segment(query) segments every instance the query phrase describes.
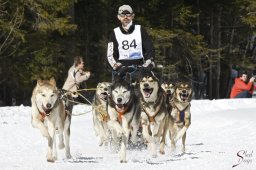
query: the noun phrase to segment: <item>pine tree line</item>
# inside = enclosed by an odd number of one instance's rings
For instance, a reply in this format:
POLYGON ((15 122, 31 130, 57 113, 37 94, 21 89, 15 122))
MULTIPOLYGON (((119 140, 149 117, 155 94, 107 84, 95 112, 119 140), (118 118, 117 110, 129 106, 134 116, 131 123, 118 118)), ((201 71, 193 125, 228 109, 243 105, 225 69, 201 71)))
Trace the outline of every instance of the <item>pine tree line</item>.
POLYGON ((0 105, 11 105, 16 99, 16 104, 24 104, 29 105, 31 93, 37 78, 48 78, 54 76, 60 89, 65 80, 68 68, 71 66, 75 55, 82 55, 86 62, 87 67, 94 75, 87 85, 94 88, 99 81, 110 81, 111 70, 106 61, 106 53, 107 41, 110 31, 119 24, 116 16, 118 7, 123 4, 128 4, 132 6, 135 12, 135 23, 143 25, 153 38, 156 51, 156 62, 159 67, 156 70, 162 81, 174 81, 180 79, 188 80, 193 84, 195 92, 195 98, 204 98, 215 99, 228 97, 231 83, 231 69, 234 64, 241 68, 251 70, 256 63, 256 39, 255 41, 256 5, 255 0, 228 0, 224 1, 210 0, 188 0, 184 1, 172 0, 150 0, 126 1, 120 0, 116 1, 110 0, 78 0, 74 1, 66 0, 46 0, 42 1, 34 0, 0 0, 0 7, 0 105))

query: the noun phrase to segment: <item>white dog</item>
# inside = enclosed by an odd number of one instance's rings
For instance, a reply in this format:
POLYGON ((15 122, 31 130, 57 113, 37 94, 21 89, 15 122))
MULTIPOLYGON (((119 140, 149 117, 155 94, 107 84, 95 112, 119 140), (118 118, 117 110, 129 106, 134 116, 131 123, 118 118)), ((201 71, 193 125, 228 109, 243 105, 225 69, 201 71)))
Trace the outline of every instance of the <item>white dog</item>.
POLYGON ((63 102, 59 99, 58 88, 57 90, 55 79, 51 78, 50 80, 38 80, 36 86, 33 91, 32 98, 31 96, 32 112, 31 119, 32 126, 38 128, 44 137, 48 138, 47 162, 54 162, 57 158, 56 140, 55 138, 56 130, 58 130, 59 136, 59 148, 61 149, 65 147, 66 157, 71 158, 69 142, 70 136, 70 129, 71 115, 66 115, 65 108, 63 102), (64 145, 63 138, 63 131, 65 135, 65 143, 64 145))

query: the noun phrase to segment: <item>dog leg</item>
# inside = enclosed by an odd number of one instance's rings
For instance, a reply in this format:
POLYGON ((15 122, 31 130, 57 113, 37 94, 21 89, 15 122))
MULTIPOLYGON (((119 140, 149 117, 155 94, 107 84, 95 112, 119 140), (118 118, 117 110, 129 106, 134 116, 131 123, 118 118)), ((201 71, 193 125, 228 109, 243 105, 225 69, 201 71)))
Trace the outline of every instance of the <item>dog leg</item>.
POLYGON ((111 148, 112 152, 117 153, 118 149, 118 139, 116 131, 113 129, 111 129, 111 148))
POLYGON ((56 160, 57 160, 57 153, 56 140, 56 132, 54 132, 53 141, 53 159, 56 160))
POLYGON ((108 122, 108 126, 109 126, 117 132, 117 136, 120 137, 125 134, 124 130, 123 129, 119 123, 115 120, 109 120, 108 122))
POLYGON ((37 118, 33 118, 32 122, 33 120, 33 125, 40 130, 41 133, 44 137, 48 138, 49 136, 48 130, 47 129, 43 123, 44 122, 40 122, 42 121, 35 119, 37 118))
POLYGON ((153 140, 151 144, 152 152, 152 156, 153 158, 157 157, 157 144, 159 143, 160 139, 160 137, 158 135, 160 128, 159 123, 155 122, 151 123, 150 122, 150 127, 152 134, 152 138, 153 140))
POLYGON ((119 154, 120 159, 120 163, 127 163, 126 156, 126 149, 128 141, 128 137, 127 139, 126 135, 122 135, 121 148, 119 154))
POLYGON ((52 122, 48 122, 48 126, 47 124, 49 132, 48 143, 47 155, 46 158, 47 156, 47 161, 50 162, 54 162, 55 160, 55 159, 53 155, 53 143, 55 134, 55 130, 54 126, 52 122))
POLYGON ((65 154, 67 159, 73 158, 72 157, 70 153, 70 124, 71 118, 68 116, 67 115, 65 122, 64 130, 65 140, 65 154))
POLYGON ((96 113, 93 109, 93 126, 96 137, 97 136, 100 134, 99 129, 99 125, 98 121, 99 121, 97 117, 96 118, 96 113))
POLYGON ((162 136, 160 144, 160 149, 159 150, 160 154, 165 154, 164 149, 166 141, 166 136, 169 124, 169 120, 168 117, 166 117, 164 123, 163 132, 161 136, 162 136))
POLYGON ((63 136, 63 132, 60 132, 59 135, 59 146, 58 144, 59 149, 63 149, 65 146, 63 136))
POLYGON ((174 152, 176 148, 176 144, 174 139, 176 134, 175 133, 175 129, 173 128, 175 128, 173 124, 174 123, 171 123, 169 131, 169 137, 171 141, 171 152, 174 152))
POLYGON ((105 126, 104 128, 104 122, 99 123, 101 122, 97 122, 98 129, 99 131, 99 135, 100 141, 99 142, 99 146, 102 146, 105 141, 107 141, 107 135, 105 131, 105 129, 108 127, 105 126))
POLYGON ((137 133, 139 129, 139 125, 137 124, 135 124, 132 126, 133 128, 131 132, 131 142, 134 144, 136 144, 138 140, 137 133))
POLYGON ((188 114, 185 113, 185 126, 178 132, 175 138, 175 142, 176 142, 185 134, 191 123, 190 122, 190 117, 187 117, 186 115, 188 114))
POLYGON ((185 145, 186 135, 186 131, 182 138, 182 143, 183 147, 182 148, 182 152, 185 153, 185 145))

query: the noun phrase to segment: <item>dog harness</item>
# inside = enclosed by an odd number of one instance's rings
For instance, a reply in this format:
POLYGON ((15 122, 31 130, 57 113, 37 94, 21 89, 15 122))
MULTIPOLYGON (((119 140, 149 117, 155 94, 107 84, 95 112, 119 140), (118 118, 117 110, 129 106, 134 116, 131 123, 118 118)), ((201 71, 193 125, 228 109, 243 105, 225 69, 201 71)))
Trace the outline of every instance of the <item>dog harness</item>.
POLYGON ((44 112, 39 112, 40 116, 41 115, 40 119, 43 123, 46 116, 46 113, 44 112))
POLYGON ((173 107, 174 107, 178 110, 178 114, 179 120, 176 121, 176 123, 178 123, 182 122, 184 126, 185 122, 185 110, 190 106, 191 106, 190 102, 183 110, 180 110, 173 102, 173 107))
MULTIPOLYGON (((151 122, 155 122, 155 118, 159 112, 162 105, 161 104, 157 107, 156 108, 154 113, 153 116, 149 116, 151 115, 147 112, 146 107, 144 102, 142 105, 142 107, 148 117, 150 123, 151 122)), ((160 101, 156 103, 158 104, 159 103, 162 103, 163 97, 160 98, 162 99, 158 100, 160 101)))

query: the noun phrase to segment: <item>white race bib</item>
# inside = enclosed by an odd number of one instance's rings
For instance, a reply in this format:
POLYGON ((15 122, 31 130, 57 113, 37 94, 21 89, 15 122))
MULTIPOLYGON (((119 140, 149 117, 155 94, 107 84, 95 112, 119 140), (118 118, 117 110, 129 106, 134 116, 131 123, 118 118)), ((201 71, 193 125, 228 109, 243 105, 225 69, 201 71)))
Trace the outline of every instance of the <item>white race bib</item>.
POLYGON ((120 60, 130 60, 139 59, 143 58, 142 47, 142 41, 141 36, 140 25, 135 25, 135 29, 134 29, 133 33, 129 34, 123 34, 121 31, 119 27, 115 28, 114 30, 116 38, 118 43, 119 59, 120 60))

